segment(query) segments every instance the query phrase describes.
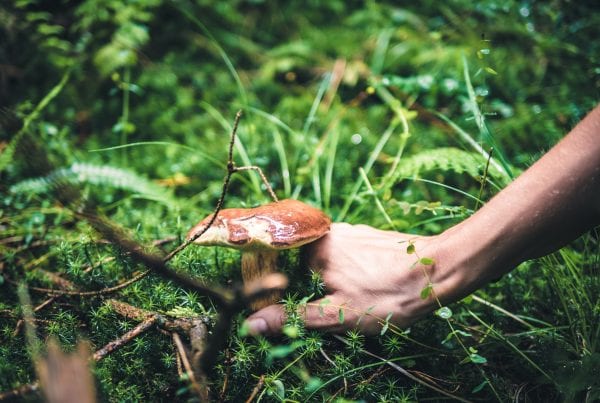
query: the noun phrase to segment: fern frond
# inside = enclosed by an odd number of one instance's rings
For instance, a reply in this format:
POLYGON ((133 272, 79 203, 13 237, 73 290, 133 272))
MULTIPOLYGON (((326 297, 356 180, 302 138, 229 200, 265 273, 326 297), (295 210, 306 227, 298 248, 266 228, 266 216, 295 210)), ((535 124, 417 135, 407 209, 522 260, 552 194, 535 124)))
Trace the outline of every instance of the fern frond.
MULTIPOLYGON (((444 171, 452 171, 461 174, 465 173, 475 178, 482 175, 487 161, 479 154, 451 147, 445 147, 423 151, 414 155, 403 158, 400 162, 393 177, 394 184, 400 177, 414 177, 424 172, 437 170, 444 171)), ((497 179, 502 179, 505 174, 493 166, 490 166, 488 170, 488 176, 497 179)))
POLYGON ((172 205, 177 204, 177 202, 170 191, 160 186, 148 179, 134 172, 125 169, 104 165, 100 166, 82 163, 75 163, 69 167, 57 169, 46 176, 24 180, 14 185, 10 189, 11 192, 17 194, 22 193, 37 194, 46 192, 52 189, 56 184, 65 182, 76 185, 89 184, 96 186, 104 186, 129 191, 141 195, 142 197, 172 205))

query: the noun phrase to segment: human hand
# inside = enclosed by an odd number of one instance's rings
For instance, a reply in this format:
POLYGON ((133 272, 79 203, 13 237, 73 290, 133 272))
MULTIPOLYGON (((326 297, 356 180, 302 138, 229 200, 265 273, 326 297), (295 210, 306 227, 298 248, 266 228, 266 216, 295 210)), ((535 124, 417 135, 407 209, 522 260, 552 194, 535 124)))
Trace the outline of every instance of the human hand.
MULTIPOLYGON (((390 313, 389 322, 404 328, 438 306, 433 296, 421 299, 421 292, 436 276, 434 265, 422 265, 418 259, 425 257, 435 260, 437 253, 435 245, 436 237, 422 237, 390 231, 383 231, 364 225, 339 224, 333 224, 329 233, 319 240, 307 246, 305 251, 310 267, 321 272, 328 295, 301 308, 307 328, 336 332, 356 328, 368 334, 377 334, 390 313), (408 244, 414 245, 415 253, 407 253, 408 244), (340 322, 339 309, 343 310, 343 323, 340 322)), ((278 333, 285 322, 284 306, 280 305, 271 305, 251 315, 246 322, 252 334, 278 333)))

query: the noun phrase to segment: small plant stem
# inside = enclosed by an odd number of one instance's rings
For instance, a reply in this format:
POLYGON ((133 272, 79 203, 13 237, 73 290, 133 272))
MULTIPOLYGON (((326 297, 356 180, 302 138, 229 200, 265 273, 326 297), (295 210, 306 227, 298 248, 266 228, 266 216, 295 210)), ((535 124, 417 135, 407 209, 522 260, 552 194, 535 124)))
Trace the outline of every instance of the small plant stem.
POLYGON ((534 362, 531 359, 509 340, 484 321, 476 314, 471 311, 472 310, 467 309, 467 312, 494 335, 496 337, 504 342, 508 345, 518 354, 550 381, 556 385, 556 381, 547 373, 540 367, 534 362))
MULTIPOLYGON (((414 375, 399 365, 394 363, 389 360, 379 356, 363 348, 360 348, 359 351, 383 362, 396 370, 408 378, 422 385, 443 395, 462 402, 470 402, 470 401, 454 395, 430 383, 425 381, 414 375)), ((334 335, 332 336, 339 340, 344 344, 349 345, 348 341, 342 337, 338 335, 334 335)))
POLYGON ((477 210, 481 201, 482 204, 482 198, 489 169, 490 160, 491 160, 494 148, 490 148, 489 152, 488 153, 488 157, 485 168, 483 174, 481 178, 479 193, 476 202, 474 209, 474 211, 478 211, 477 210))
MULTIPOLYGON (((120 145, 125 145, 127 141, 129 126, 130 93, 131 67, 127 65, 124 69, 124 75, 122 83, 123 88, 122 111, 120 121, 121 130, 120 141, 120 145)), ((121 162, 124 167, 127 161, 127 153, 125 147, 121 151, 121 162)))
POLYGON ((249 170, 253 170, 257 172, 261 179, 264 185, 272 200, 276 202, 279 201, 271 186, 268 181, 261 168, 257 166, 245 166, 241 167, 235 167, 233 172, 237 172, 249 170))
POLYGON ((359 172, 363 180, 366 185, 369 192, 373 197, 376 205, 378 209, 382 214, 388 224, 393 230, 397 230, 393 222, 387 212, 386 212, 384 207, 372 186, 363 168, 359 167, 359 172))
MULTIPOLYGON (((470 77, 467 59, 463 54, 462 61, 463 61, 464 77, 468 95, 469 95, 469 105, 477 126, 481 135, 489 144, 493 146, 495 142, 489 129, 485 121, 485 117, 478 105, 476 95, 470 77)), ((501 149, 497 147, 497 153, 502 169, 512 181, 514 178, 512 172, 501 149)))
POLYGON ((501 307, 481 298, 474 294, 470 296, 476 301, 482 304, 492 308, 502 313, 516 321, 520 323, 526 327, 533 330, 537 329, 536 327, 508 311, 501 307))
MULTIPOLYGON (((467 356, 467 357, 471 357, 471 354, 459 335, 456 331, 449 318, 442 318, 445 320, 451 331, 451 333, 457 341, 467 356)), ((423 274, 427 281, 427 287, 431 287, 431 295, 435 300, 439 308, 444 307, 437 295, 430 277, 423 265, 419 265, 423 274)), ((498 401, 502 403, 502 399, 496 390, 488 377, 483 369, 477 365, 476 367, 483 377, 487 382, 495 396, 498 401)), ((415 250, 414 253, 420 262, 421 258, 415 250)), ((432 268, 435 269, 435 266, 432 268)))
MULTIPOLYGON (((398 124, 396 120, 393 120, 382 135, 380 139, 371 153, 367 161, 362 168, 368 174, 381 152, 383 148, 394 132, 398 124)), ((359 175, 354 184, 340 212, 336 218, 336 221, 343 221, 346 216, 362 185, 363 177, 359 175)))

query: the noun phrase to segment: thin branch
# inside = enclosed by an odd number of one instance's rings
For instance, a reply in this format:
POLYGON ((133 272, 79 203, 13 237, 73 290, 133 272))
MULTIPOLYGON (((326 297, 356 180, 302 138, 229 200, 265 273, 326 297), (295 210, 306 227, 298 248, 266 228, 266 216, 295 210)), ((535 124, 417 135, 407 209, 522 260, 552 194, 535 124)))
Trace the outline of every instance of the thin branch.
POLYGON ((93 354, 93 358, 96 362, 100 360, 117 349, 128 343, 135 338, 148 330, 156 324, 159 318, 159 317, 155 315, 147 318, 133 329, 123 335, 117 339, 109 343, 97 351, 93 354))
MULTIPOLYGON (((417 377, 399 365, 385 358, 379 356, 365 349, 361 349, 361 353, 362 352, 370 356, 379 360, 388 365, 399 372, 403 375, 412 380, 422 385, 443 395, 462 402, 468 403, 470 401, 450 393, 445 390, 438 387, 417 377)), ((342 337, 337 335, 332 335, 337 339, 344 343, 344 344, 349 345, 348 341, 342 337)))
POLYGON ((194 372, 188 358, 186 349, 185 348, 178 333, 172 332, 172 337, 177 348, 178 353, 181 359, 192 388, 197 396, 201 402, 208 402, 208 391, 206 387, 201 385, 197 380, 194 372))
MULTIPOLYGON (((162 258, 154 254, 144 252, 139 244, 133 240, 120 228, 111 223, 107 220, 91 212, 77 213, 77 215, 86 220, 101 234, 112 242, 128 252, 132 259, 141 263, 157 274, 163 277, 173 281, 185 288, 194 290, 200 294, 212 299, 217 305, 223 305, 228 304, 232 297, 232 293, 214 285, 208 285, 187 275, 173 270, 166 265, 167 258, 162 258)), ((146 273, 143 273, 137 276, 140 278, 146 273)))
POLYGON ((254 166, 248 166, 236 167, 234 172, 246 171, 247 170, 252 170, 256 171, 259 175, 267 191, 274 202, 278 202, 279 201, 271 186, 263 172, 261 168, 253 165, 254 166))
POLYGON ((219 198, 210 220, 204 228, 193 235, 172 251, 164 258, 165 262, 171 260, 175 255, 183 250, 206 232, 214 223, 220 210, 222 209, 231 178, 236 169, 233 160, 233 149, 235 142, 235 138, 241 116, 243 115, 241 110, 237 112, 230 138, 228 153, 227 173, 224 178, 220 197, 219 198))
POLYGON ((245 403, 251 403, 252 401, 260 391, 264 384, 265 376, 264 374, 260 376, 260 377, 250 396, 248 398, 245 403))
MULTIPOLYGON (((56 297, 51 297, 40 304, 33 309, 33 313, 35 313, 42 309, 48 305, 55 301, 56 297)), ((13 332, 13 337, 17 337, 24 323, 24 319, 19 319, 16 324, 15 329, 13 332)))
POLYGON ((233 174, 240 171, 253 170, 258 173, 266 189, 273 201, 277 202, 278 199, 261 168, 257 166, 245 166, 237 167, 234 162, 233 155, 236 136, 242 114, 240 109, 236 115, 230 138, 228 150, 227 172, 223 180, 222 191, 215 208, 209 221, 206 226, 187 239, 170 253, 165 258, 165 262, 169 260, 188 246, 200 237, 212 226, 224 204, 225 197, 233 174))
POLYGON ((39 392, 39 382, 36 381, 32 383, 20 386, 12 390, 6 392, 0 393, 0 401, 17 401, 17 397, 21 399, 25 396, 35 392, 39 392))

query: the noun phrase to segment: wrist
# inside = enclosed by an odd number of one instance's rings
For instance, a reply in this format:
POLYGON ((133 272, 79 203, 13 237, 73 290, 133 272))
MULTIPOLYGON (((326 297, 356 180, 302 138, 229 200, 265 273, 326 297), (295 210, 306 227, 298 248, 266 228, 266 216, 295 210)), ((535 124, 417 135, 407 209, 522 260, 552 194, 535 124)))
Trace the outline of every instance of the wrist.
POLYGON ((431 272, 431 279, 437 296, 440 302, 444 305, 460 300, 491 281, 495 280, 516 266, 520 261, 517 257, 506 253, 507 246, 500 237, 495 235, 502 233, 502 229, 486 231, 473 231, 469 219, 436 236, 434 242, 435 247, 434 256, 435 264, 431 272))

